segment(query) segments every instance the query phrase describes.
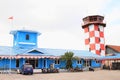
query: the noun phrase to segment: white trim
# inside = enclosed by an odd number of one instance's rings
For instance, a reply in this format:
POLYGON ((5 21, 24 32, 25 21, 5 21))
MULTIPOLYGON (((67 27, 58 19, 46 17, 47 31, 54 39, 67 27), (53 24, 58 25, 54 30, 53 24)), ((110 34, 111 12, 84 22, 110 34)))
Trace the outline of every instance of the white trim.
POLYGON ((23 42, 19 42, 19 44, 24 44, 35 45, 35 43, 23 42))

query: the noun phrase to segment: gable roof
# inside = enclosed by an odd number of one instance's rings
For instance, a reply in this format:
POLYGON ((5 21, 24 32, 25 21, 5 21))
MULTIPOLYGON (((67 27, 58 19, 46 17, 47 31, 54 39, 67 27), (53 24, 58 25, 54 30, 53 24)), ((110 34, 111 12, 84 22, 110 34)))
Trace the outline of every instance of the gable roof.
POLYGON ((120 46, 112 45, 106 45, 106 47, 108 47, 112 49, 117 52, 120 52, 120 46))
POLYGON ((26 52, 27 53, 32 53, 41 54, 45 54, 42 52, 37 48, 33 49, 32 49, 26 52))

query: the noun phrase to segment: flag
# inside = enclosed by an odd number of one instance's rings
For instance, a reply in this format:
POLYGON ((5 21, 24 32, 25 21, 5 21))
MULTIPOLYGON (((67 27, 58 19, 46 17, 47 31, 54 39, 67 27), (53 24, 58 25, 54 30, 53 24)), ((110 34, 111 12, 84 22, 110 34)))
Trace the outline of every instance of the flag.
POLYGON ((7 19, 13 19, 13 16, 12 16, 7 19))

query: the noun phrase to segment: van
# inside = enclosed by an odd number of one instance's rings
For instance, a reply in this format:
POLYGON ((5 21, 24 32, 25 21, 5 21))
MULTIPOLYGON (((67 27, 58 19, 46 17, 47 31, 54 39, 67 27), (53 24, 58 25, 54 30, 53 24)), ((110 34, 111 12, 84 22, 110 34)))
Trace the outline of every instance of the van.
POLYGON ((22 65, 19 71, 21 72, 19 73, 24 75, 25 74, 31 74, 32 76, 33 72, 33 66, 29 64, 25 64, 23 65, 22 65))

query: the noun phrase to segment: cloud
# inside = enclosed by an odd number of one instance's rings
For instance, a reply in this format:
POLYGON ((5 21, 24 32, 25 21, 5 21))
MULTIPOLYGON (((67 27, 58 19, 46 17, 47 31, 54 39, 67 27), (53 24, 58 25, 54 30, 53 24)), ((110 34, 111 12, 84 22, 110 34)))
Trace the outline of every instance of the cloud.
MULTIPOLYGON (((105 15, 105 20, 107 24, 107 26, 105 29, 105 33, 110 32, 112 32, 113 29, 108 27, 116 25, 117 26, 119 26, 120 24, 119 25, 120 15, 119 17, 120 10, 119 12, 120 7, 119 5, 111 7, 113 0, 18 0, 20 1, 14 0, 2 0, 0 4, 0 8, 1 12, 0 17, 1 26, 5 26, 0 30, 0 36, 4 36, 5 39, 1 39, 1 41, 3 41, 1 45, 11 45, 11 34, 9 37, 10 27, 9 29, 10 24, 8 21, 8 17, 13 16, 14 16, 14 21, 13 19, 14 25, 14 29, 22 29, 24 26, 26 30, 27 29, 36 30, 43 33, 44 34, 39 37, 40 41, 39 42, 40 47, 66 48, 83 49, 84 41, 84 33, 82 28, 81 27, 82 22, 83 24, 82 18, 86 16, 96 14, 105 15), (7 39, 8 37, 8 41, 7 42, 3 42, 7 39), (67 44, 71 44, 73 46, 71 46, 67 44), (61 42, 61 43, 58 42, 62 41, 61 42), (66 46, 64 45, 65 43, 66 45, 66 46)), ((107 40, 106 42, 108 43, 112 43, 111 41, 107 40)), ((105 37, 109 38, 109 35, 105 35, 105 37)), ((118 39, 116 36, 115 39, 117 38, 118 39)), ((116 4, 115 2, 114 5, 116 4)))
MULTIPOLYGON (((68 33, 63 31, 56 31, 58 32, 54 31, 56 32, 47 32, 42 34, 39 38, 39 40, 38 40, 40 45, 39 46, 39 47, 43 46, 44 47, 54 48, 69 49, 80 49, 80 46, 81 47, 85 47, 83 46, 84 44, 83 45, 84 41, 83 39, 79 39, 81 38, 77 36, 72 33, 68 33)), ((84 48, 81 48, 82 49, 84 48)))

